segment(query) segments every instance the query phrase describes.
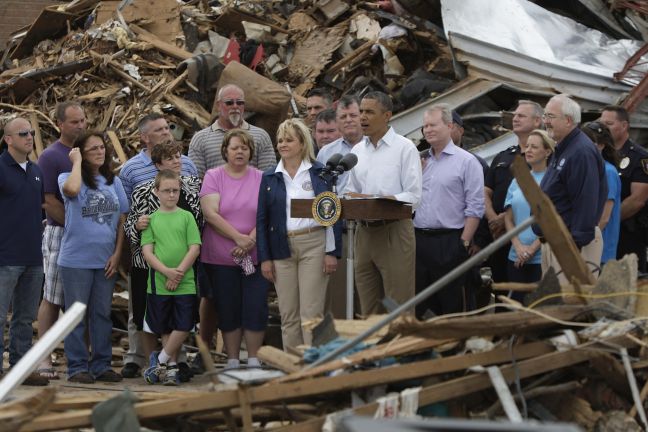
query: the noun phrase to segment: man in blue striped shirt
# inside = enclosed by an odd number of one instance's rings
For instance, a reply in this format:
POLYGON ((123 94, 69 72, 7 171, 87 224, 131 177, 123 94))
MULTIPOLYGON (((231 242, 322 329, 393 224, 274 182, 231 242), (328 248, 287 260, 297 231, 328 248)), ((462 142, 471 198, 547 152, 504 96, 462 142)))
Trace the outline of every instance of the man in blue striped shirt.
MULTIPOLYGON (((120 178, 130 203, 132 191, 139 185, 154 179, 158 171, 150 156, 151 151, 157 144, 168 141, 173 139, 169 126, 166 120, 161 114, 153 112, 142 118, 139 123, 140 139, 140 144, 145 147, 135 156, 127 161, 123 166, 120 172, 120 178)), ((190 175, 197 176, 197 170, 193 162, 187 156, 181 155, 182 161, 181 175, 190 175)))
MULTIPOLYGON (((140 143, 144 147, 139 153, 124 164, 120 172, 120 177, 130 204, 133 190, 138 186, 154 179, 158 171, 155 164, 150 157, 152 149, 159 144, 173 139, 167 121, 161 114, 153 112, 141 118, 139 123, 140 143)), ((124 367, 121 373, 124 378, 133 378, 139 376, 142 369, 147 363, 144 353, 141 332, 138 331, 133 319, 131 302, 129 300, 129 311, 128 330, 129 348, 124 358, 124 367)), ((186 156, 182 154, 181 159, 182 164, 181 175, 197 176, 198 172, 192 161, 186 156)), ((129 280, 129 296, 131 286, 129 280)))

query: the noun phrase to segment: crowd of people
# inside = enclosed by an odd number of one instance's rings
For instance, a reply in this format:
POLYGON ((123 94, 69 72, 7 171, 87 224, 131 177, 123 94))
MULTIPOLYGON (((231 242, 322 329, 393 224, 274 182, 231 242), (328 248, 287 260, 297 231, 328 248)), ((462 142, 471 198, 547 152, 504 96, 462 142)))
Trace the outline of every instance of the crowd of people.
MULTIPOLYGON (((277 293, 284 349, 312 343, 302 324, 329 311, 342 317, 345 303, 347 224, 342 220, 324 228, 313 219, 291 217, 292 199, 308 199, 333 188, 321 173, 332 154, 356 154, 358 165, 340 176, 336 192, 341 196, 370 199, 378 197, 397 200, 411 207, 412 218, 359 220, 356 227, 354 273, 361 316, 385 312, 385 299, 403 304, 493 241, 529 217, 532 211, 510 169, 514 158, 523 156, 534 179, 553 202, 587 264, 596 275, 607 261, 632 253, 638 255, 640 271, 645 272, 648 216, 648 152, 630 140, 628 111, 618 106, 605 106, 598 120, 581 125, 581 107, 565 94, 552 97, 544 108, 536 102, 520 99, 513 114, 513 131, 519 143, 498 154, 490 165, 462 148, 463 123, 460 116, 444 103, 428 108, 421 119, 423 138, 417 145, 391 128, 392 102, 384 92, 369 92, 360 99, 348 94, 335 103, 328 93, 316 89, 308 96, 306 120, 288 119, 278 126, 275 148, 267 132, 244 121, 245 93, 232 84, 221 87, 217 93, 218 119, 192 137, 187 157, 172 137, 165 117, 155 112, 143 116, 139 124, 141 150, 114 174, 112 152, 101 132, 87 130, 84 109, 77 101, 63 102, 55 110, 61 138, 47 147, 36 163, 30 160, 34 133, 29 122, 18 116, 4 125, 5 150, 0 157, 0 224, 0 323, 4 329, 10 307, 9 363, 12 367, 32 345, 32 322, 37 319, 39 339, 55 323, 60 311, 79 301, 87 305, 86 318, 64 339, 68 381, 81 383, 112 382, 143 376, 149 384, 178 385, 204 369, 200 355, 190 367, 183 344, 198 323, 199 336, 209 347, 218 328, 222 333, 228 368, 241 368, 241 343, 245 339, 248 368, 262 365, 257 356, 268 324, 268 292, 272 283, 277 293), (128 261, 129 345, 120 374, 111 369, 111 304, 118 268, 128 261)), ((491 268, 493 281, 537 282, 550 267, 561 271, 555 256, 536 225, 521 232, 483 264, 491 268)), ((415 307, 418 319, 476 308, 477 284, 472 271, 465 274, 415 307)), ((27 382, 40 385, 59 376, 47 358, 27 382)), ((524 296, 508 293, 520 302, 524 296)))

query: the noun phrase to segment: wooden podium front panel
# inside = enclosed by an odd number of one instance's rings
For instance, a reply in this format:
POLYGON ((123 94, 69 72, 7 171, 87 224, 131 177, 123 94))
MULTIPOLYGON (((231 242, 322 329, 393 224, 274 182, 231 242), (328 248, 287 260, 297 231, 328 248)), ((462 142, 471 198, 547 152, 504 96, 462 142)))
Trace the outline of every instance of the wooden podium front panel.
MULTIPOLYGON (((387 220, 410 219, 412 216, 412 207, 401 202, 388 199, 341 199, 342 207, 342 211, 341 218, 345 219, 360 220, 377 220, 382 219, 387 220)), ((291 202, 291 213, 290 217, 301 218, 312 218, 312 199, 293 199, 291 202)))

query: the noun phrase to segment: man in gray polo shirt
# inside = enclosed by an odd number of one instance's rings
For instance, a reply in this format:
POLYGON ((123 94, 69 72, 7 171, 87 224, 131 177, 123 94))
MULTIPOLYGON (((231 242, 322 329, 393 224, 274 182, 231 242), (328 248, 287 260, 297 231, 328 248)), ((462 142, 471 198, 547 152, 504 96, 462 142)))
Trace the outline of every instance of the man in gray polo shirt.
POLYGON ((225 133, 230 129, 239 128, 244 130, 252 136, 255 144, 254 156, 249 163, 262 171, 268 170, 276 165, 276 157, 271 140, 267 132, 246 122, 243 118, 245 107, 245 98, 243 90, 234 84, 228 84, 219 89, 217 96, 219 115, 218 119, 210 126, 197 132, 193 137, 190 144, 188 154, 198 170, 199 177, 203 178, 208 169, 214 168, 226 164, 221 155, 221 147, 225 133))

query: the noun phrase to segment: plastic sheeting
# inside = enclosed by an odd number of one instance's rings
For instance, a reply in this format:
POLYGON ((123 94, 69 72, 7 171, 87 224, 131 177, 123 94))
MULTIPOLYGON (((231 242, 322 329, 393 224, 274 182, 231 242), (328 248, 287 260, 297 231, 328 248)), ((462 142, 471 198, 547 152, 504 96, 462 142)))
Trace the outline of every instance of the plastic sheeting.
MULTIPOLYGON (((443 21, 446 34, 457 33, 552 64, 612 78, 613 73, 620 71, 629 57, 633 55, 644 43, 631 40, 616 40, 596 30, 591 29, 569 18, 558 15, 525 0, 441 0, 443 21)), ((636 85, 638 81, 628 80, 627 84, 636 85)), ((648 73, 648 67, 644 65, 644 70, 648 73)))

